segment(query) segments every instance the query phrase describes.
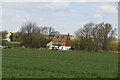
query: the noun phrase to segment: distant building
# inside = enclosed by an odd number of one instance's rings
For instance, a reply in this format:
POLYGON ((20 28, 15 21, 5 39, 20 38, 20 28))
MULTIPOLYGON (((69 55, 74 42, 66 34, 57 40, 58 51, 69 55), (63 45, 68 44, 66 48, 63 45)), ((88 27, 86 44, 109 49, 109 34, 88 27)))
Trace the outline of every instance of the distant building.
POLYGON ((10 38, 4 38, 6 39, 2 39, 10 42, 12 40, 10 38))
POLYGON ((65 50, 69 50, 71 48, 71 44, 70 35, 69 34, 67 35, 62 34, 58 34, 56 35, 55 35, 51 42, 47 44, 47 48, 50 49, 54 49, 65 50))
POLYGON ((13 34, 15 34, 15 32, 10 31, 8 32, 7 33, 5 37, 6 38, 2 40, 11 41, 10 36, 13 34))

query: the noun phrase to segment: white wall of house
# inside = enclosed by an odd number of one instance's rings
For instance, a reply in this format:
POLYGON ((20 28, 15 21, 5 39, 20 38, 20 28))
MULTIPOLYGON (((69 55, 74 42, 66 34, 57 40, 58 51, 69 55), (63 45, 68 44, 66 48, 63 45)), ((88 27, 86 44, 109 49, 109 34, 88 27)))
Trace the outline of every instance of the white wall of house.
POLYGON ((57 49, 62 50, 68 50, 72 47, 70 46, 59 46, 59 49, 58 46, 53 46, 57 49))
POLYGON ((4 38, 6 39, 2 39, 10 42, 12 40, 10 38, 4 38))
POLYGON ((62 50, 68 50, 72 47, 68 46, 60 46, 59 49, 62 50))

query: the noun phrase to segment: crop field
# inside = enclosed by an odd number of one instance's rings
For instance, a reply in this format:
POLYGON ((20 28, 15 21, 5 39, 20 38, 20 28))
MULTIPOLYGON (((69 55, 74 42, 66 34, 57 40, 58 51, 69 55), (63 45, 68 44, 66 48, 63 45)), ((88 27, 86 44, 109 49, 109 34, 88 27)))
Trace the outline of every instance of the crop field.
POLYGON ((118 74, 118 54, 114 53, 106 52, 108 53, 94 52, 90 52, 72 51, 65 51, 47 50, 29 49, 3 49, 2 52, 2 77, 5 78, 116 78, 118 74))

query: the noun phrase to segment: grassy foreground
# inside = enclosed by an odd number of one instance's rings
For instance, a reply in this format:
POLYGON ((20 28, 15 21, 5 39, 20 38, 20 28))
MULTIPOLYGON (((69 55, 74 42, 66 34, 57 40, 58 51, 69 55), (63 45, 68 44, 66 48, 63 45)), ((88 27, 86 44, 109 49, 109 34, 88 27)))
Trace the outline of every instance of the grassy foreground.
POLYGON ((29 49, 3 49, 2 55, 3 61, 2 59, 3 63, 2 65, 3 75, 2 73, 3 78, 113 78, 117 77, 118 67, 118 54, 112 53, 96 53, 88 52, 70 51, 61 51, 47 50, 29 49))

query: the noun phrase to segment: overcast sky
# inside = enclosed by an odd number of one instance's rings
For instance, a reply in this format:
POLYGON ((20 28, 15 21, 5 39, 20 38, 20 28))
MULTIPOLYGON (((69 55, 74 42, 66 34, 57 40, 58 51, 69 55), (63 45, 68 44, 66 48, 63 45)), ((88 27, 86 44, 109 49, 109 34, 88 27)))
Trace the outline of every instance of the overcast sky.
POLYGON ((0 21, 0 26, 2 22, 2 30, 8 30, 15 31, 19 31, 21 26, 25 23, 29 21, 36 23, 39 26, 50 26, 54 28, 62 33, 69 33, 73 34, 76 30, 82 27, 83 27, 83 25, 89 22, 101 23, 102 22, 107 22, 111 24, 112 24, 113 27, 117 28, 118 26, 118 7, 117 2, 80 2, 23 2, 21 3, 17 2, 11 3, 13 2, 9 2, 7 3, 3 3, 2 6, 2 21, 0 21))

